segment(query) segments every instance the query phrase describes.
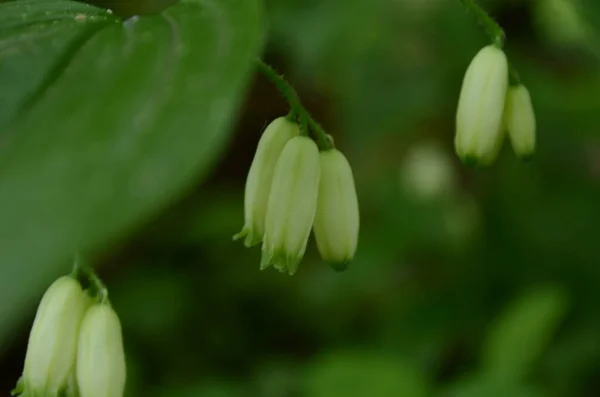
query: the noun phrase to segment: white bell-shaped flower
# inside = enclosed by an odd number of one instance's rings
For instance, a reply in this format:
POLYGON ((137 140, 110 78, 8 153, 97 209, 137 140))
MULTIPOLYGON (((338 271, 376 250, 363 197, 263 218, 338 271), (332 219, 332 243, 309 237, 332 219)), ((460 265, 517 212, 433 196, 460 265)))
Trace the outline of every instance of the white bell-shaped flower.
POLYGON ((258 144, 257 149, 246 180, 244 205, 245 221, 242 231, 234 236, 235 240, 245 238, 244 243, 248 248, 262 242, 265 229, 265 221, 270 191, 276 164, 280 155, 288 141, 299 134, 299 126, 294 122, 284 117, 280 117, 271 122, 264 132, 258 144))
POLYGON ((535 154, 536 138, 536 119, 530 95, 526 87, 521 84, 509 88, 506 98, 504 121, 510 142, 515 153, 519 158, 526 159, 530 158, 535 154))
POLYGON ((126 366, 120 321, 115 311, 107 303, 100 303, 91 306, 86 312, 82 322, 79 338, 76 371, 77 383, 81 397, 123 397, 126 379, 126 366))
POLYGON ((23 373, 23 391, 25 395, 56 396, 67 388, 68 378, 74 368, 77 348, 77 341, 84 312, 88 300, 78 281, 68 275, 58 279, 51 285, 44 295, 38 308, 29 338, 23 373))
POLYGON ((306 136, 299 136, 290 140, 286 145, 277 163, 271 189, 266 217, 265 232, 262 250, 261 270, 272 265, 278 270, 294 274, 300 261, 304 255, 316 212, 320 176, 321 172, 319 151, 315 142, 306 136))
POLYGON ((323 259, 331 264, 335 269, 343 270, 353 258, 357 247, 359 232, 359 209, 353 174, 351 167, 345 156, 336 149, 320 152, 321 164, 321 174, 317 210, 313 228, 318 249, 323 259))
POLYGON ((475 56, 467 70, 464 78, 459 100, 456 119, 455 149, 460 158, 468 164, 485 166, 491 164, 496 158, 502 146, 504 135, 502 125, 505 101, 508 84, 508 63, 504 52, 496 46, 491 45, 484 48, 475 56))

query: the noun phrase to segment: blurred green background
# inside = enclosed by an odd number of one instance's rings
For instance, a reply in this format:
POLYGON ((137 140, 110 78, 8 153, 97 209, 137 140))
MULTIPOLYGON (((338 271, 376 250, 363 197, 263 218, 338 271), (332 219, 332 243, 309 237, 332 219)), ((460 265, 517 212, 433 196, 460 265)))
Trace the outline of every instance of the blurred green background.
MULTIPOLYGON (((265 58, 293 82, 306 105, 323 124, 353 165, 361 208, 361 235, 358 252, 348 271, 338 274, 320 261, 313 242, 295 277, 259 270, 260 249, 247 250, 230 239, 241 228, 244 180, 265 123, 287 112, 287 107, 270 84, 257 74, 238 119, 236 133, 210 179, 121 244, 104 253, 96 267, 110 289, 111 300, 122 319, 128 364, 127 396, 229 397, 246 396, 275 397, 441 396, 472 397, 579 397, 600 395, 600 163, 600 40, 594 28, 600 21, 600 3, 595 0, 486 1, 482 3, 507 31, 506 52, 532 94, 538 122, 538 151, 533 162, 518 162, 507 143, 498 161, 490 169, 476 171, 462 166, 453 152, 454 115, 464 70, 487 38, 457 0, 267 0, 269 32, 265 58)), ((1 390, 9 391, 21 373, 26 341, 36 306, 32 304, 12 343, 2 354, 1 390)))

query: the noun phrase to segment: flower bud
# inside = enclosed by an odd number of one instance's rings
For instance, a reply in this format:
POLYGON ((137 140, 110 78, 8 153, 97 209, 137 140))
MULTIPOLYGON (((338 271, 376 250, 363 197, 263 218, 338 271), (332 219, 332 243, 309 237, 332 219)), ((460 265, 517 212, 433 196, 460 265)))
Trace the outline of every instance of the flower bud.
POLYGON ((316 212, 320 174, 320 161, 318 148, 314 141, 305 136, 298 136, 289 141, 285 147, 277 163, 271 189, 266 217, 265 232, 262 250, 261 270, 273 265, 279 271, 287 271, 290 275, 294 274, 300 261, 304 254, 316 212))
POLYGON ((92 305, 86 312, 82 322, 78 345, 77 366, 76 377, 81 397, 122 397, 126 380, 126 366, 120 321, 114 310, 106 303, 92 305))
POLYGON ((476 165, 489 165, 494 161, 501 148, 504 135, 502 123, 508 80, 508 65, 506 57, 502 50, 494 46, 486 46, 473 59, 465 74, 459 100, 456 118, 456 125, 455 148, 457 153, 465 163, 476 165))
POLYGON ((245 238, 245 246, 250 247, 262 242, 265 229, 265 220, 270 190, 277 161, 284 147, 288 141, 299 134, 299 125, 281 116, 269 124, 259 141, 255 156, 251 166, 246 180, 244 209, 245 215, 245 223, 241 232, 234 236, 234 240, 245 238))
POLYGON ((517 85, 509 88, 506 98, 504 120, 510 141, 514 151, 518 157, 525 159, 532 157, 535 151, 536 137, 536 120, 529 92, 525 86, 521 85, 517 85))
POLYGON ((321 173, 317 209, 313 228, 318 249, 323 259, 332 264, 335 269, 343 271, 354 256, 358 242, 359 228, 359 206, 351 167, 344 155, 336 149, 320 152, 321 164, 321 173))
POLYGON ((71 277, 67 276, 58 279, 51 285, 44 295, 38 308, 29 339, 25 361, 23 377, 24 394, 56 396, 66 388, 69 375, 75 366, 77 342, 80 326, 86 303, 85 295, 78 281, 71 277))

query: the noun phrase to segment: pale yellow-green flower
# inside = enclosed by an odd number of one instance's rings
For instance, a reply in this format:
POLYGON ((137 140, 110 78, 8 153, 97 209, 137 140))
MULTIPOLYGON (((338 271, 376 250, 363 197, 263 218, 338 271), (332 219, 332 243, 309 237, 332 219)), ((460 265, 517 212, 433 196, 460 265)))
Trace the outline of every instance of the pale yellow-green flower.
POLYGON ((78 343, 78 348, 76 374, 78 388, 81 397, 122 397, 126 381, 126 366, 120 321, 116 313, 108 304, 98 303, 90 307, 86 312, 82 322, 78 343))
POLYGON ((319 151, 316 143, 306 136, 299 136, 290 140, 286 145, 277 163, 270 193, 266 218, 264 239, 262 249, 261 270, 273 265, 279 271, 294 274, 300 261, 304 255, 316 212, 320 176, 321 172, 319 151))
POLYGON ((529 92, 526 87, 521 84, 516 86, 510 87, 507 93, 504 120, 510 142, 516 155, 520 158, 527 159, 534 155, 536 143, 536 119, 529 92))
POLYGON ((459 100, 456 119, 455 149, 460 158, 467 164, 480 165, 489 165, 495 160, 502 146, 504 134, 502 124, 506 94, 508 85, 508 64, 506 56, 500 48, 491 45, 481 49, 472 61, 465 74, 459 100))
POLYGON ((58 396, 67 386, 69 376, 74 368, 77 348, 77 341, 87 299, 78 281, 71 277, 67 276, 58 279, 51 285, 44 295, 38 308, 29 338, 23 373, 23 390, 25 395, 39 396, 58 396))
POLYGON ((335 269, 343 270, 353 258, 357 247, 359 232, 359 206, 351 167, 344 155, 336 149, 320 152, 321 164, 321 178, 319 188, 318 205, 313 228, 318 249, 323 259, 331 264, 335 269))
POLYGON ((277 161, 284 147, 288 141, 299 134, 299 126, 284 117, 280 117, 271 122, 264 132, 260 140, 246 180, 244 209, 245 221, 242 231, 234 236, 235 240, 246 238, 244 243, 248 248, 261 243, 265 230, 265 221, 269 195, 277 161))

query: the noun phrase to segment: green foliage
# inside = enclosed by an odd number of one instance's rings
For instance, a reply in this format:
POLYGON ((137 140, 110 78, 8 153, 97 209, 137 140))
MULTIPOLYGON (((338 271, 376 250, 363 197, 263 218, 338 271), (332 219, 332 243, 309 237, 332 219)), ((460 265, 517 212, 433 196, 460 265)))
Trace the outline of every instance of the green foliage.
POLYGON ((444 397, 480 397, 484 396, 489 397, 540 397, 545 396, 540 391, 530 386, 523 385, 519 383, 514 383, 495 380, 483 377, 470 378, 457 383, 448 392, 443 394, 444 397))
POLYGON ((463 167, 452 150, 457 99, 466 67, 488 38, 458 0, 267 0, 264 22, 258 0, 186 0, 161 13, 123 22, 114 14, 79 3, 50 0, 17 0, 0 4, 0 290, 0 345, 13 348, 2 352, 3 390, 10 390, 22 370, 22 356, 35 301, 55 276, 67 272, 74 250, 88 255, 109 288, 111 301, 122 320, 128 360, 127 396, 244 397, 438 396, 443 397, 586 397, 598 394, 600 363, 600 276, 597 226, 600 222, 599 51, 600 1, 570 1, 587 24, 583 40, 556 40, 556 33, 568 36, 574 26, 557 26, 559 18, 545 18, 538 8, 547 1, 493 0, 479 1, 506 30, 506 54, 530 92, 538 123, 538 150, 527 165, 514 159, 507 144, 493 168, 476 171, 463 167), (230 241, 242 222, 244 180, 263 127, 289 110, 264 79, 257 79, 255 89, 245 91, 265 26, 270 29, 266 60, 293 82, 303 101, 345 154, 353 168, 361 212, 361 232, 356 257, 346 272, 337 274, 323 264, 310 244, 301 268, 293 278, 257 270, 261 249, 246 249, 230 241), (429 160, 439 170, 437 179, 414 178, 413 149, 433 144, 429 160))
POLYGON ((11 3, 2 6, 2 21, 13 33, 4 33, 1 84, 12 89, 2 98, 10 104, 4 119, 14 119, 5 127, 0 155, 0 235, 5 236, 0 241, 0 279, 13 281, 13 285, 5 291, 0 307, 3 319, 15 314, 21 301, 48 281, 48 273, 58 264, 68 262, 74 251, 87 252, 98 249, 123 237, 149 216, 157 212, 205 173, 218 157, 224 143, 261 40, 258 2, 219 1, 218 6, 208 7, 203 2, 185 1, 159 15, 144 17, 117 23, 107 12, 78 4, 37 0, 11 3))
POLYGON ((4 129, 27 105, 31 105, 43 92, 69 60, 75 51, 96 31, 109 24, 116 23, 115 19, 105 11, 80 3, 64 1, 43 2, 34 0, 4 3, 0 15, 0 25, 2 29, 0 35, 0 76, 2 87, 0 94, 0 128, 4 129))
POLYGON ((385 354, 355 351, 331 353, 315 361, 307 377, 305 395, 313 397, 326 397, 334 395, 341 395, 351 397, 358 397, 370 395, 382 397, 421 397, 429 395, 427 382, 415 367, 409 363, 403 362, 393 357, 386 357, 385 354))
POLYGON ((562 290, 550 287, 546 287, 530 291, 520 297, 497 319, 495 324, 488 334, 483 351, 483 368, 490 377, 511 381, 519 381, 528 374, 535 362, 550 342, 566 310, 566 298, 562 290))

